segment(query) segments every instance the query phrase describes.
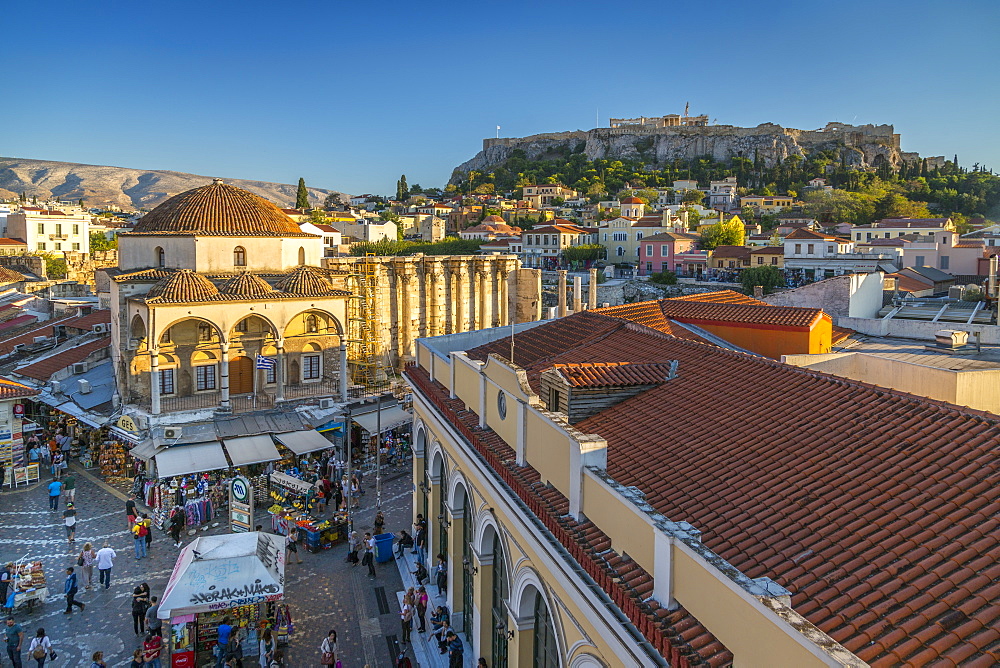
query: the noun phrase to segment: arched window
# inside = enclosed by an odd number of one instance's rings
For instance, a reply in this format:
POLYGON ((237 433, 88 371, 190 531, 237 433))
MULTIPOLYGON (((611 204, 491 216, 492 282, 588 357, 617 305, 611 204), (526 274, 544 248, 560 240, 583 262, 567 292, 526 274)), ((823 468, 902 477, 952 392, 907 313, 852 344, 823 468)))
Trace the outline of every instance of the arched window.
POLYGON ((495 668, 508 668, 508 640, 507 635, 508 617, 504 603, 508 596, 507 572, 500 537, 498 533, 493 536, 493 548, 492 609, 492 622, 493 636, 491 665, 495 668))
POLYGON ((305 251, 304 247, 300 247, 298 251, 298 265, 305 265, 306 261, 305 258, 305 251))
POLYGON ((246 250, 241 246, 239 246, 234 249, 234 266, 242 267, 246 265, 246 250))
POLYGON ((534 611, 534 627, 533 668, 559 668, 558 648, 551 617, 542 594, 538 592, 536 596, 534 611))
POLYGON ((305 317, 305 331, 308 333, 317 333, 319 329, 318 319, 316 315, 312 314, 307 314, 305 317))
POLYGON ((165 253, 163 247, 156 247, 154 252, 155 258, 155 266, 160 268, 165 267, 165 253))
POLYGON ((462 606, 463 628, 466 634, 471 637, 473 620, 472 607, 473 609, 474 587, 473 577, 471 571, 473 556, 471 544, 473 537, 473 515, 469 500, 468 492, 463 494, 462 509, 463 515, 461 524, 462 536, 463 568, 462 573, 463 601, 462 606))
POLYGON ((625 250, 622 246, 618 246, 616 252, 617 256, 621 257, 625 255, 625 250))

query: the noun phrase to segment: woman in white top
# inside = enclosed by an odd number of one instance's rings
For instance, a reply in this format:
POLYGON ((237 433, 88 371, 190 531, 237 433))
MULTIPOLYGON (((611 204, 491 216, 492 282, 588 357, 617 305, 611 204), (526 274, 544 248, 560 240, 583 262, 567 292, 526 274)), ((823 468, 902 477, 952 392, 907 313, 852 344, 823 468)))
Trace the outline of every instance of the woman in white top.
POLYGON ((43 628, 37 628, 36 636, 32 640, 29 647, 29 656, 36 660, 38 668, 43 668, 47 660, 52 649, 51 643, 43 628))
POLYGON ((268 628, 263 631, 259 641, 259 664, 261 668, 268 668, 270 664, 276 649, 276 643, 271 629, 268 628))
POLYGON ((322 642, 320 648, 322 656, 321 661, 322 665, 336 665, 337 633, 335 630, 330 630, 327 637, 322 642))

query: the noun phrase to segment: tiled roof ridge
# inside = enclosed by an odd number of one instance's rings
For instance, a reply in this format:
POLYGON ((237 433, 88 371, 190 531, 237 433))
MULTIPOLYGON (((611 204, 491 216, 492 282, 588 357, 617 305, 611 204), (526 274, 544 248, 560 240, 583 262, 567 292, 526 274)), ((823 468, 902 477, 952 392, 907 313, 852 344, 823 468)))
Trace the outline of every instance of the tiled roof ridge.
POLYGON ((48 380, 52 374, 86 358, 92 353, 104 347, 110 346, 111 338, 106 335, 89 341, 81 342, 73 346, 61 350, 57 348, 55 352, 22 367, 16 368, 13 373, 43 381, 48 380), (53 367, 51 362, 63 356, 65 360, 53 367))
POLYGON ((609 537, 590 521, 577 522, 567 515, 568 501, 564 495, 550 485, 541 484, 538 472, 529 465, 518 467, 513 462, 512 449, 491 429, 478 429, 478 416, 459 400, 448 399, 448 393, 438 381, 431 381, 424 368, 414 365, 407 368, 406 374, 420 384, 439 408, 449 413, 454 425, 473 445, 488 448, 487 463, 513 490, 526 504, 531 511, 569 552, 572 557, 630 619, 656 650, 678 668, 687 668, 700 664, 690 661, 690 653, 710 666, 728 665, 733 657, 726 648, 686 610, 665 611, 652 597, 652 577, 636 563, 613 551, 609 537), (702 640, 701 651, 712 650, 706 657, 698 654, 699 648, 692 645, 672 625, 687 618, 703 632, 692 635, 691 640, 702 640), (527 496, 518 494, 519 486, 527 496))

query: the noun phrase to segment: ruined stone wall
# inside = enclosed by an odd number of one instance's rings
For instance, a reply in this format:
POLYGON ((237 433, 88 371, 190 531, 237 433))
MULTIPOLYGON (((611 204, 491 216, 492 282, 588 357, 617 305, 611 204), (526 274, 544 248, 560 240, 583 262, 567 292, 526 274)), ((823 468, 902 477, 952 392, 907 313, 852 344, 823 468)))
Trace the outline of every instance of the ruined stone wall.
MULTIPOLYGON (((376 280, 382 339, 393 363, 398 364, 413 358, 416 338, 456 333, 505 325, 509 323, 512 310, 517 311, 521 302, 540 301, 540 294, 532 295, 532 289, 514 290, 510 287, 512 274, 520 269, 520 261, 516 256, 495 254, 479 256, 430 256, 382 257, 368 258, 377 264, 376 280)), ((360 258, 354 257, 323 258, 324 267, 335 271, 352 272, 360 258)))

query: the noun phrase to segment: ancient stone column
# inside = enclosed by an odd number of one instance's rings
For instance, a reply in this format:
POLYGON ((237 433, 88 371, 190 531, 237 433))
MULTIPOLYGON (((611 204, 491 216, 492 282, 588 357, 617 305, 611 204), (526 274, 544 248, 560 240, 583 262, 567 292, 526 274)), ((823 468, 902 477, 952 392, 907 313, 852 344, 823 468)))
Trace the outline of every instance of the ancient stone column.
POLYGON ((341 402, 348 402, 348 355, 346 342, 341 336, 340 351, 340 366, 339 373, 341 402))
POLYGON ((411 296, 410 291, 416 286, 411 273, 412 267, 403 265, 397 267, 397 292, 399 303, 399 315, 397 327, 397 339, 398 343, 397 356, 401 364, 412 353, 413 337, 413 325, 411 296))
POLYGON ((575 313, 579 313, 582 309, 582 277, 578 275, 574 276, 573 287, 573 309, 575 313))
POLYGON ((593 309, 597 308, 598 276, 598 268, 591 268, 589 272, 588 299, 588 309, 593 309))
POLYGON ((454 325, 452 329, 452 333, 456 333, 466 331, 467 321, 467 292, 465 284, 466 276, 465 268, 458 264, 452 271, 451 275, 454 282, 453 286, 452 304, 454 325))
POLYGON ((510 292, 508 280, 510 275, 505 266, 499 270, 498 275, 497 288, 499 311, 499 319, 498 326, 505 326, 510 324, 509 310, 509 298, 510 292))
POLYGON ((558 270, 558 317, 565 317, 567 314, 567 270, 558 270))
POLYGON ((435 265, 425 264, 424 279, 426 299, 425 300, 426 336, 432 337, 439 335, 438 290, 438 281, 439 277, 435 265))

